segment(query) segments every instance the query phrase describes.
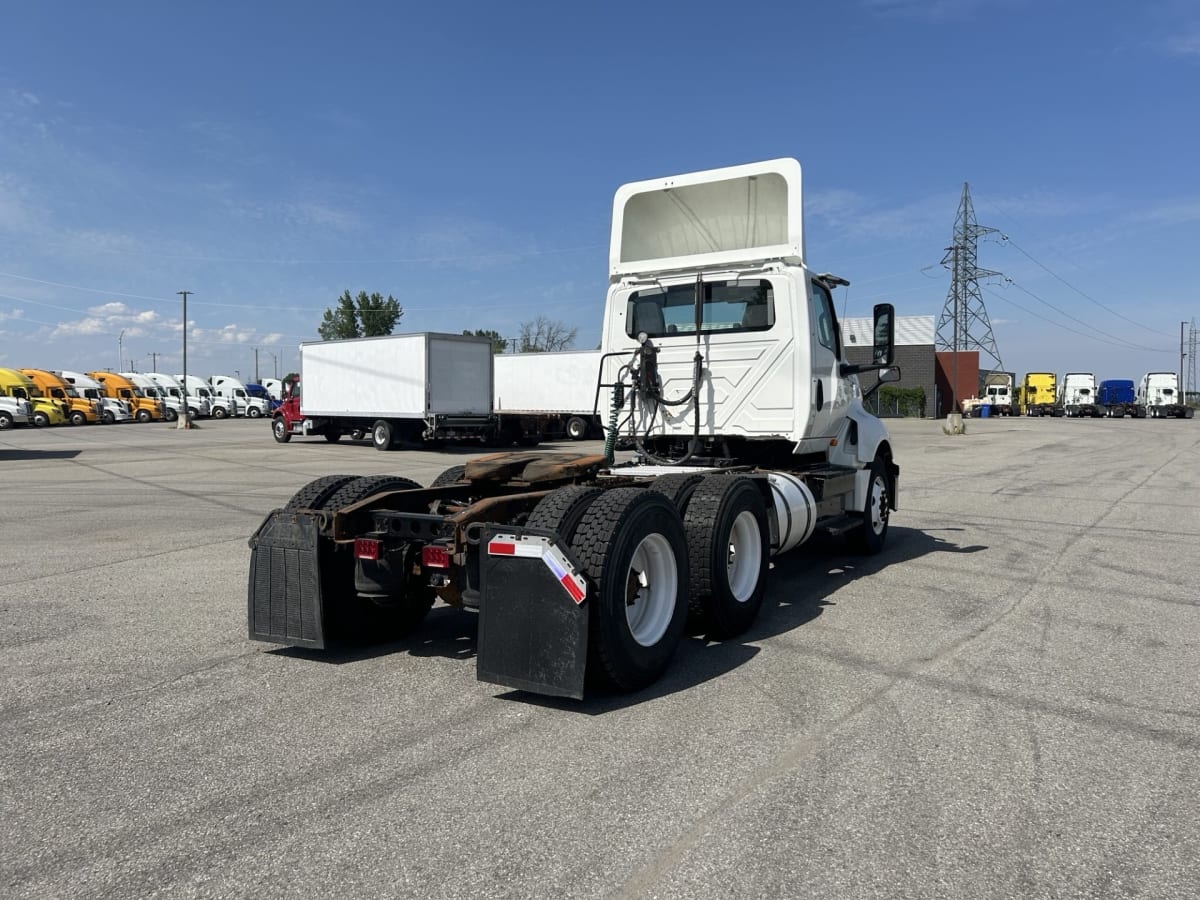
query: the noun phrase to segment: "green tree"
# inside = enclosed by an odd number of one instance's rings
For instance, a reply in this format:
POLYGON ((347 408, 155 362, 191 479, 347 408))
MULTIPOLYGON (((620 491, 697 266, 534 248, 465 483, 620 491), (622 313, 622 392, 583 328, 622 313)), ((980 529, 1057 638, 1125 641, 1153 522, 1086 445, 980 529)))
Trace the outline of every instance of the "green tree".
POLYGON ((348 289, 338 299, 336 306, 325 310, 318 332, 322 340, 339 340, 360 337, 369 337, 391 334, 404 312, 398 302, 390 294, 385 298, 378 292, 368 294, 361 290, 355 298, 348 289))
POLYGON ((564 323, 548 319, 543 315, 539 315, 534 319, 520 324, 518 342, 519 352, 545 352, 569 349, 573 344, 577 335, 578 327, 569 327, 564 323))
POLYGON ((508 339, 501 337, 498 331, 493 330, 477 329, 473 330, 463 329, 463 335, 489 338, 492 342, 494 354, 500 354, 506 352, 509 343, 508 339))

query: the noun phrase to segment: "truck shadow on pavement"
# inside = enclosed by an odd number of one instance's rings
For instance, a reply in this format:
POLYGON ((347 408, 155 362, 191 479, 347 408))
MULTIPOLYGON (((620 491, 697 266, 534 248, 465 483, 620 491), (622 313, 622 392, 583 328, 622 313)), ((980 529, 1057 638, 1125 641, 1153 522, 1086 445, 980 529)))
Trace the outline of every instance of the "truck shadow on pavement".
MULTIPOLYGON (((889 566, 935 553, 975 553, 988 549, 983 545, 962 546, 939 534, 963 530, 955 528, 940 529, 938 534, 892 525, 885 550, 876 556, 859 556, 848 549, 842 538, 817 535, 802 547, 773 562, 763 607, 752 629, 732 640, 715 641, 694 630, 686 633, 668 669, 659 681, 638 693, 626 694, 589 686, 584 701, 544 696, 520 690, 502 691, 497 698, 576 713, 600 715, 687 690, 730 673, 755 657, 762 649, 756 644, 810 623, 836 602, 838 591, 859 578, 872 576, 889 566)), ((417 632, 401 640, 371 645, 340 645, 321 652, 289 647, 270 650, 272 654, 333 664, 346 664, 396 653, 470 661, 477 655, 477 615, 441 605, 432 610, 417 632)))
POLYGON ((9 461, 67 459, 72 459, 78 456, 83 451, 77 450, 50 450, 0 449, 0 462, 9 461))

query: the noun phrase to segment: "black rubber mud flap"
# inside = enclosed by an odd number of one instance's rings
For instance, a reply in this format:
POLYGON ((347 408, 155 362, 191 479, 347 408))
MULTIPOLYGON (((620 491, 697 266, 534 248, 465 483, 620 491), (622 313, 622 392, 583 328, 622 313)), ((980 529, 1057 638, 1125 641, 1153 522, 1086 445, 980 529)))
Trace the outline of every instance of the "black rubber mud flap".
POLYGON ((248 590, 248 624, 250 639, 295 646, 323 649, 325 644, 318 543, 318 520, 313 514, 281 509, 273 511, 250 540, 252 551, 248 590))
POLYGON ((583 699, 588 641, 587 583, 568 550, 547 532, 527 530, 509 526, 485 525, 480 534, 480 616, 477 653, 477 676, 479 680, 547 695, 583 699))

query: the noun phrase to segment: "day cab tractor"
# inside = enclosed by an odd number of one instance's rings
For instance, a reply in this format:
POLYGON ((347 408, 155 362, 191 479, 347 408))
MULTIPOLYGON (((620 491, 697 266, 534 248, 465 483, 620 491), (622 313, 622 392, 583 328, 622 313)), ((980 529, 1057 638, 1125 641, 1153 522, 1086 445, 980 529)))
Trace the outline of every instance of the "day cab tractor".
POLYGON ((846 359, 832 294, 845 279, 812 273, 805 259, 799 162, 783 159, 627 184, 615 192, 609 271, 597 385, 607 413, 603 454, 516 451, 489 455, 449 468, 426 487, 400 475, 329 475, 315 480, 267 517, 253 536, 248 596, 250 638, 317 649, 342 638, 385 640, 417 627, 435 601, 478 611, 477 678, 539 693, 580 698, 591 682, 630 692, 649 685, 665 671, 690 618, 712 638, 738 636, 755 622, 767 588, 769 559, 804 542, 817 530, 842 534, 866 554, 882 550, 897 497, 899 472, 887 430, 864 406, 859 373, 877 371, 880 384, 900 377, 892 365, 894 310, 888 303, 874 307, 874 362, 857 366, 846 359))

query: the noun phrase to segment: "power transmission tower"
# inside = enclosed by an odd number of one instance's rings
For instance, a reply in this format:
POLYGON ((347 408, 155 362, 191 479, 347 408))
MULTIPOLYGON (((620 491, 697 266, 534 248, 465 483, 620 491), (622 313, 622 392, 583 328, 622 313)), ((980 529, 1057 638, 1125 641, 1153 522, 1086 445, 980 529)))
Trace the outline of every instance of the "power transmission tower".
MULTIPOLYGON (((980 236, 995 233, 998 229, 977 225, 968 186, 965 182, 955 223, 953 241, 941 263, 952 272, 952 282, 937 326, 936 345, 938 350, 955 352, 978 350, 981 385, 988 374, 1004 370, 978 282, 980 278, 1000 277, 1002 273, 980 268, 977 263, 977 243, 980 236)), ((955 381, 957 381, 957 355, 955 357, 955 381)), ((957 383, 951 387, 952 393, 957 392, 957 383)), ((957 409, 957 398, 952 397, 952 402, 957 409)))

